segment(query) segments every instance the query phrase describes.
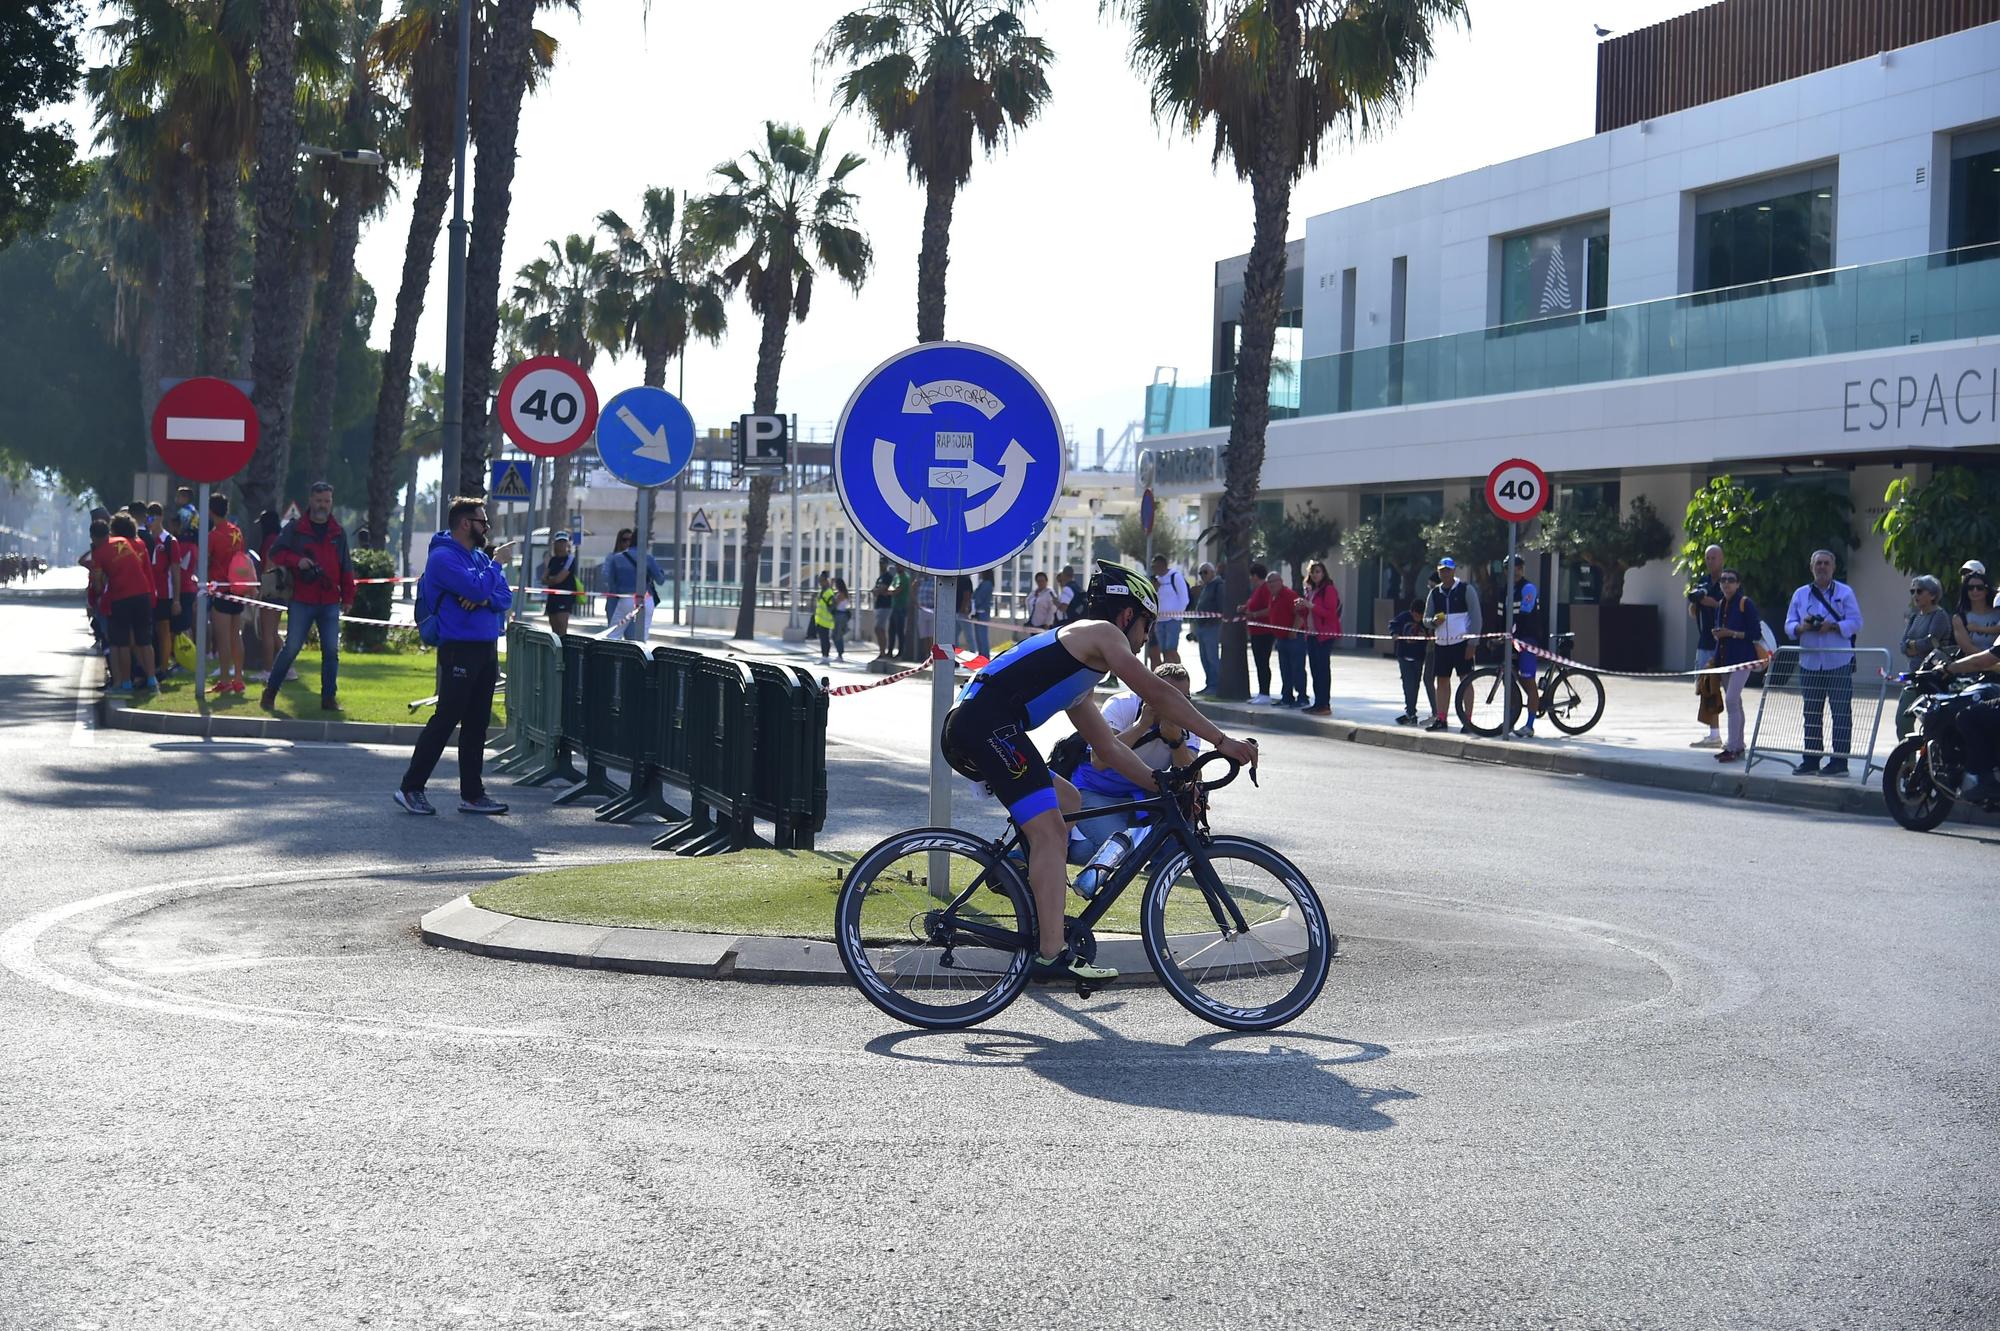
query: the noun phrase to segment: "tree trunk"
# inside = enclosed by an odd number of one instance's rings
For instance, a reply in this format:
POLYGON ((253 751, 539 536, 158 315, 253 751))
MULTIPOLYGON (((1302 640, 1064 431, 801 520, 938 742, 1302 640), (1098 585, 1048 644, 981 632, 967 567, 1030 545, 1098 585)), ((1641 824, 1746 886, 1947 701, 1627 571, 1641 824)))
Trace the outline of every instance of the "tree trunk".
POLYGON ((567 529, 572 495, 572 469, 573 455, 566 457, 544 460, 544 466, 550 475, 548 522, 551 540, 556 531, 567 529))
MULTIPOLYGON (((398 571, 400 576, 409 576, 412 542, 417 519, 417 480, 414 467, 407 485, 404 506, 404 519, 400 538, 401 556, 398 571)), ((379 530, 371 526, 371 532, 379 530)))
POLYGON ((197 285, 199 217, 183 191, 178 191, 163 215, 162 296, 165 314, 162 363, 168 377, 191 377, 197 373, 198 299, 197 285))
POLYGON ((359 185, 349 181, 335 207, 331 252, 320 303, 305 440, 308 480, 325 478, 331 447, 331 432, 340 352, 351 312, 356 250, 361 227, 362 210, 359 185))
MULTIPOLYGON (((140 297, 135 330, 135 352, 140 380, 140 394, 143 418, 149 425, 162 393, 158 383, 163 375, 164 353, 161 332, 160 301, 150 292, 143 292, 140 297)), ((158 459, 148 456, 148 466, 155 465, 158 459)))
MULTIPOLYGON (((774 253, 766 258, 769 265, 752 410, 761 415, 777 411, 779 380, 793 301, 788 255, 774 253)), ((733 637, 738 640, 754 639, 757 583, 763 549, 769 526, 769 501, 775 485, 770 476, 759 476, 751 482, 739 555, 741 582, 738 620, 733 637)))
POLYGON ((297 183, 296 38, 300 0, 261 0, 257 50, 259 65, 255 88, 258 115, 255 190, 257 230, 253 276, 253 320, 256 330, 252 367, 260 440, 241 487, 247 510, 253 513, 272 504, 283 481, 283 464, 289 453, 293 394, 297 369, 294 332, 298 316, 292 307, 294 228, 297 183))
POLYGON ((438 237, 449 196, 454 148, 448 133, 425 142, 391 334, 384 358, 371 444, 368 487, 368 526, 371 534, 385 533, 393 500, 395 467, 401 454, 418 321, 423 308, 438 237))
POLYGON ((928 184, 918 265, 917 308, 917 336, 919 344, 944 340, 950 231, 957 187, 947 178, 928 184))
POLYGON ((644 354, 642 383, 646 386, 664 389, 666 368, 668 357, 664 350, 648 348, 644 354))
POLYGON ((234 280, 239 228, 239 205, 240 159, 231 154, 207 164, 205 171, 206 219, 202 235, 204 270, 200 338, 202 374, 227 376, 232 363, 231 325, 235 306, 234 280))
MULTIPOLYGON (((502 255, 511 202, 521 104, 529 77, 535 0, 499 0, 486 47, 485 81, 474 132, 477 157, 471 235, 466 268, 463 388, 461 398, 462 438, 467 441, 485 439, 488 399, 495 389, 494 368, 502 255)), ((467 446, 462 451, 456 494, 483 495, 486 481, 483 450, 467 446)))

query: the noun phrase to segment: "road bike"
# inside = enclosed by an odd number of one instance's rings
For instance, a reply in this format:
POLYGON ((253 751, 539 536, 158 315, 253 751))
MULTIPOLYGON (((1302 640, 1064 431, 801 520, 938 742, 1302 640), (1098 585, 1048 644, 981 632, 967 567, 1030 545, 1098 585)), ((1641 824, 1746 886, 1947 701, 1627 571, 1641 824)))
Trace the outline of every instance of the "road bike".
MULTIPOLYGON (((1601 718, 1606 697, 1600 676, 1579 666, 1568 665, 1541 658, 1536 677, 1539 704, 1533 716, 1546 719, 1564 734, 1577 735, 1589 731, 1601 718)), ((1502 709, 1503 666, 1494 665, 1477 668, 1460 683, 1455 698, 1455 711, 1462 725, 1472 733, 1490 738, 1515 729, 1527 707, 1520 679, 1516 677, 1502 709)), ((1574 634, 1562 634, 1557 641, 1564 646, 1573 646, 1574 634)))
MULTIPOLYGON (((1205 1021, 1234 1030, 1269 1030, 1298 1018, 1320 994, 1337 946, 1318 895, 1302 871, 1273 849, 1248 838, 1212 835, 1207 825, 1207 795, 1235 780, 1240 764, 1213 752, 1187 767, 1159 773, 1160 795, 1066 815, 1066 819, 1145 812, 1144 833, 1078 915, 1065 917, 1065 937, 1074 954, 1095 960, 1102 923, 1107 937, 1136 933, 1153 972, 1178 1002, 1205 1021), (1127 886, 1144 873, 1148 876, 1137 909, 1114 913, 1127 886), (1200 771, 1216 759, 1230 764, 1221 780, 1203 781, 1200 771)), ((954 828, 922 827, 890 836, 858 859, 837 896, 835 938, 849 976, 873 1005, 901 1022, 932 1029, 964 1028, 989 1019, 1011 1004, 1028 984, 1039 933, 1019 829, 1011 822, 994 841, 954 828)))

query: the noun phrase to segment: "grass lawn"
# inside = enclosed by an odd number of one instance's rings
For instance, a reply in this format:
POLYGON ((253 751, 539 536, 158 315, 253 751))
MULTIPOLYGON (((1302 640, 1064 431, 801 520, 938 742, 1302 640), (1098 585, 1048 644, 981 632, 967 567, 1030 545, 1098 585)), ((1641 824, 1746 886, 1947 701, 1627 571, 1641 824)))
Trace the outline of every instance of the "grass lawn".
MULTIPOLYGON (((434 693, 435 654, 424 652, 393 654, 342 652, 338 688, 340 709, 331 713, 319 710, 320 654, 311 648, 301 653, 293 670, 297 678, 281 687, 274 715, 289 719, 421 724, 431 715, 428 707, 412 713, 407 703, 434 693)), ((137 695, 145 709, 185 713, 197 711, 190 679, 178 675, 165 682, 159 695, 137 695)), ((267 716, 258 705, 263 684, 249 679, 244 695, 210 695, 211 711, 221 715, 267 716)), ((504 724, 503 697, 495 694, 493 730, 504 724)))
MULTIPOLYGON (((831 941, 836 900, 843 877, 858 856, 843 852, 754 850, 711 857, 661 859, 536 873, 503 880, 471 894, 474 904, 498 912, 538 919, 618 927, 645 927, 700 933, 792 937, 831 941)), ((1142 883, 1133 883, 1099 925, 1097 933, 1136 933, 1142 883)), ((864 929, 874 935, 877 923, 902 925, 904 916, 887 900, 880 921, 864 916, 864 929)), ((920 886, 892 901, 920 898, 920 886)), ((1072 914, 1083 904, 1072 895, 1068 908, 1072 914)), ((909 861, 921 872, 920 860, 909 861)))

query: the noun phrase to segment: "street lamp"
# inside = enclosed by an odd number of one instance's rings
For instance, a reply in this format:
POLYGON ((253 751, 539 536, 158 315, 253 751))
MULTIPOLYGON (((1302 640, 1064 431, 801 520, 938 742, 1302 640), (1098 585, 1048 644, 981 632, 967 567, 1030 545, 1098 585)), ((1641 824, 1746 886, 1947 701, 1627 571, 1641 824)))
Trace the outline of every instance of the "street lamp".
POLYGON ((344 164, 375 167, 379 168, 385 165, 386 159, 380 151, 365 148, 355 149, 333 149, 315 145, 300 145, 300 151, 302 155, 318 158, 336 158, 344 164))

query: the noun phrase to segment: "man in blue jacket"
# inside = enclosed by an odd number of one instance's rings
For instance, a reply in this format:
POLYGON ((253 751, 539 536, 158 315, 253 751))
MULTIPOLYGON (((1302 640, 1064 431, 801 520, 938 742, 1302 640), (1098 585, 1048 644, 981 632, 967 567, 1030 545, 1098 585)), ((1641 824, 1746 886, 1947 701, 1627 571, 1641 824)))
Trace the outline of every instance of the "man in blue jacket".
POLYGON ((441 639, 438 649, 438 695, 435 710, 415 744, 412 760, 393 799, 410 814, 432 815, 436 812, 423 791, 455 727, 459 732, 460 812, 479 814, 505 814, 508 806, 486 796, 482 776, 483 755, 498 678, 497 639, 503 634, 513 598, 502 567, 485 550, 489 521, 483 500, 458 497, 448 509, 448 530, 433 534, 421 587, 424 603, 418 606, 419 617, 436 605, 441 639))

